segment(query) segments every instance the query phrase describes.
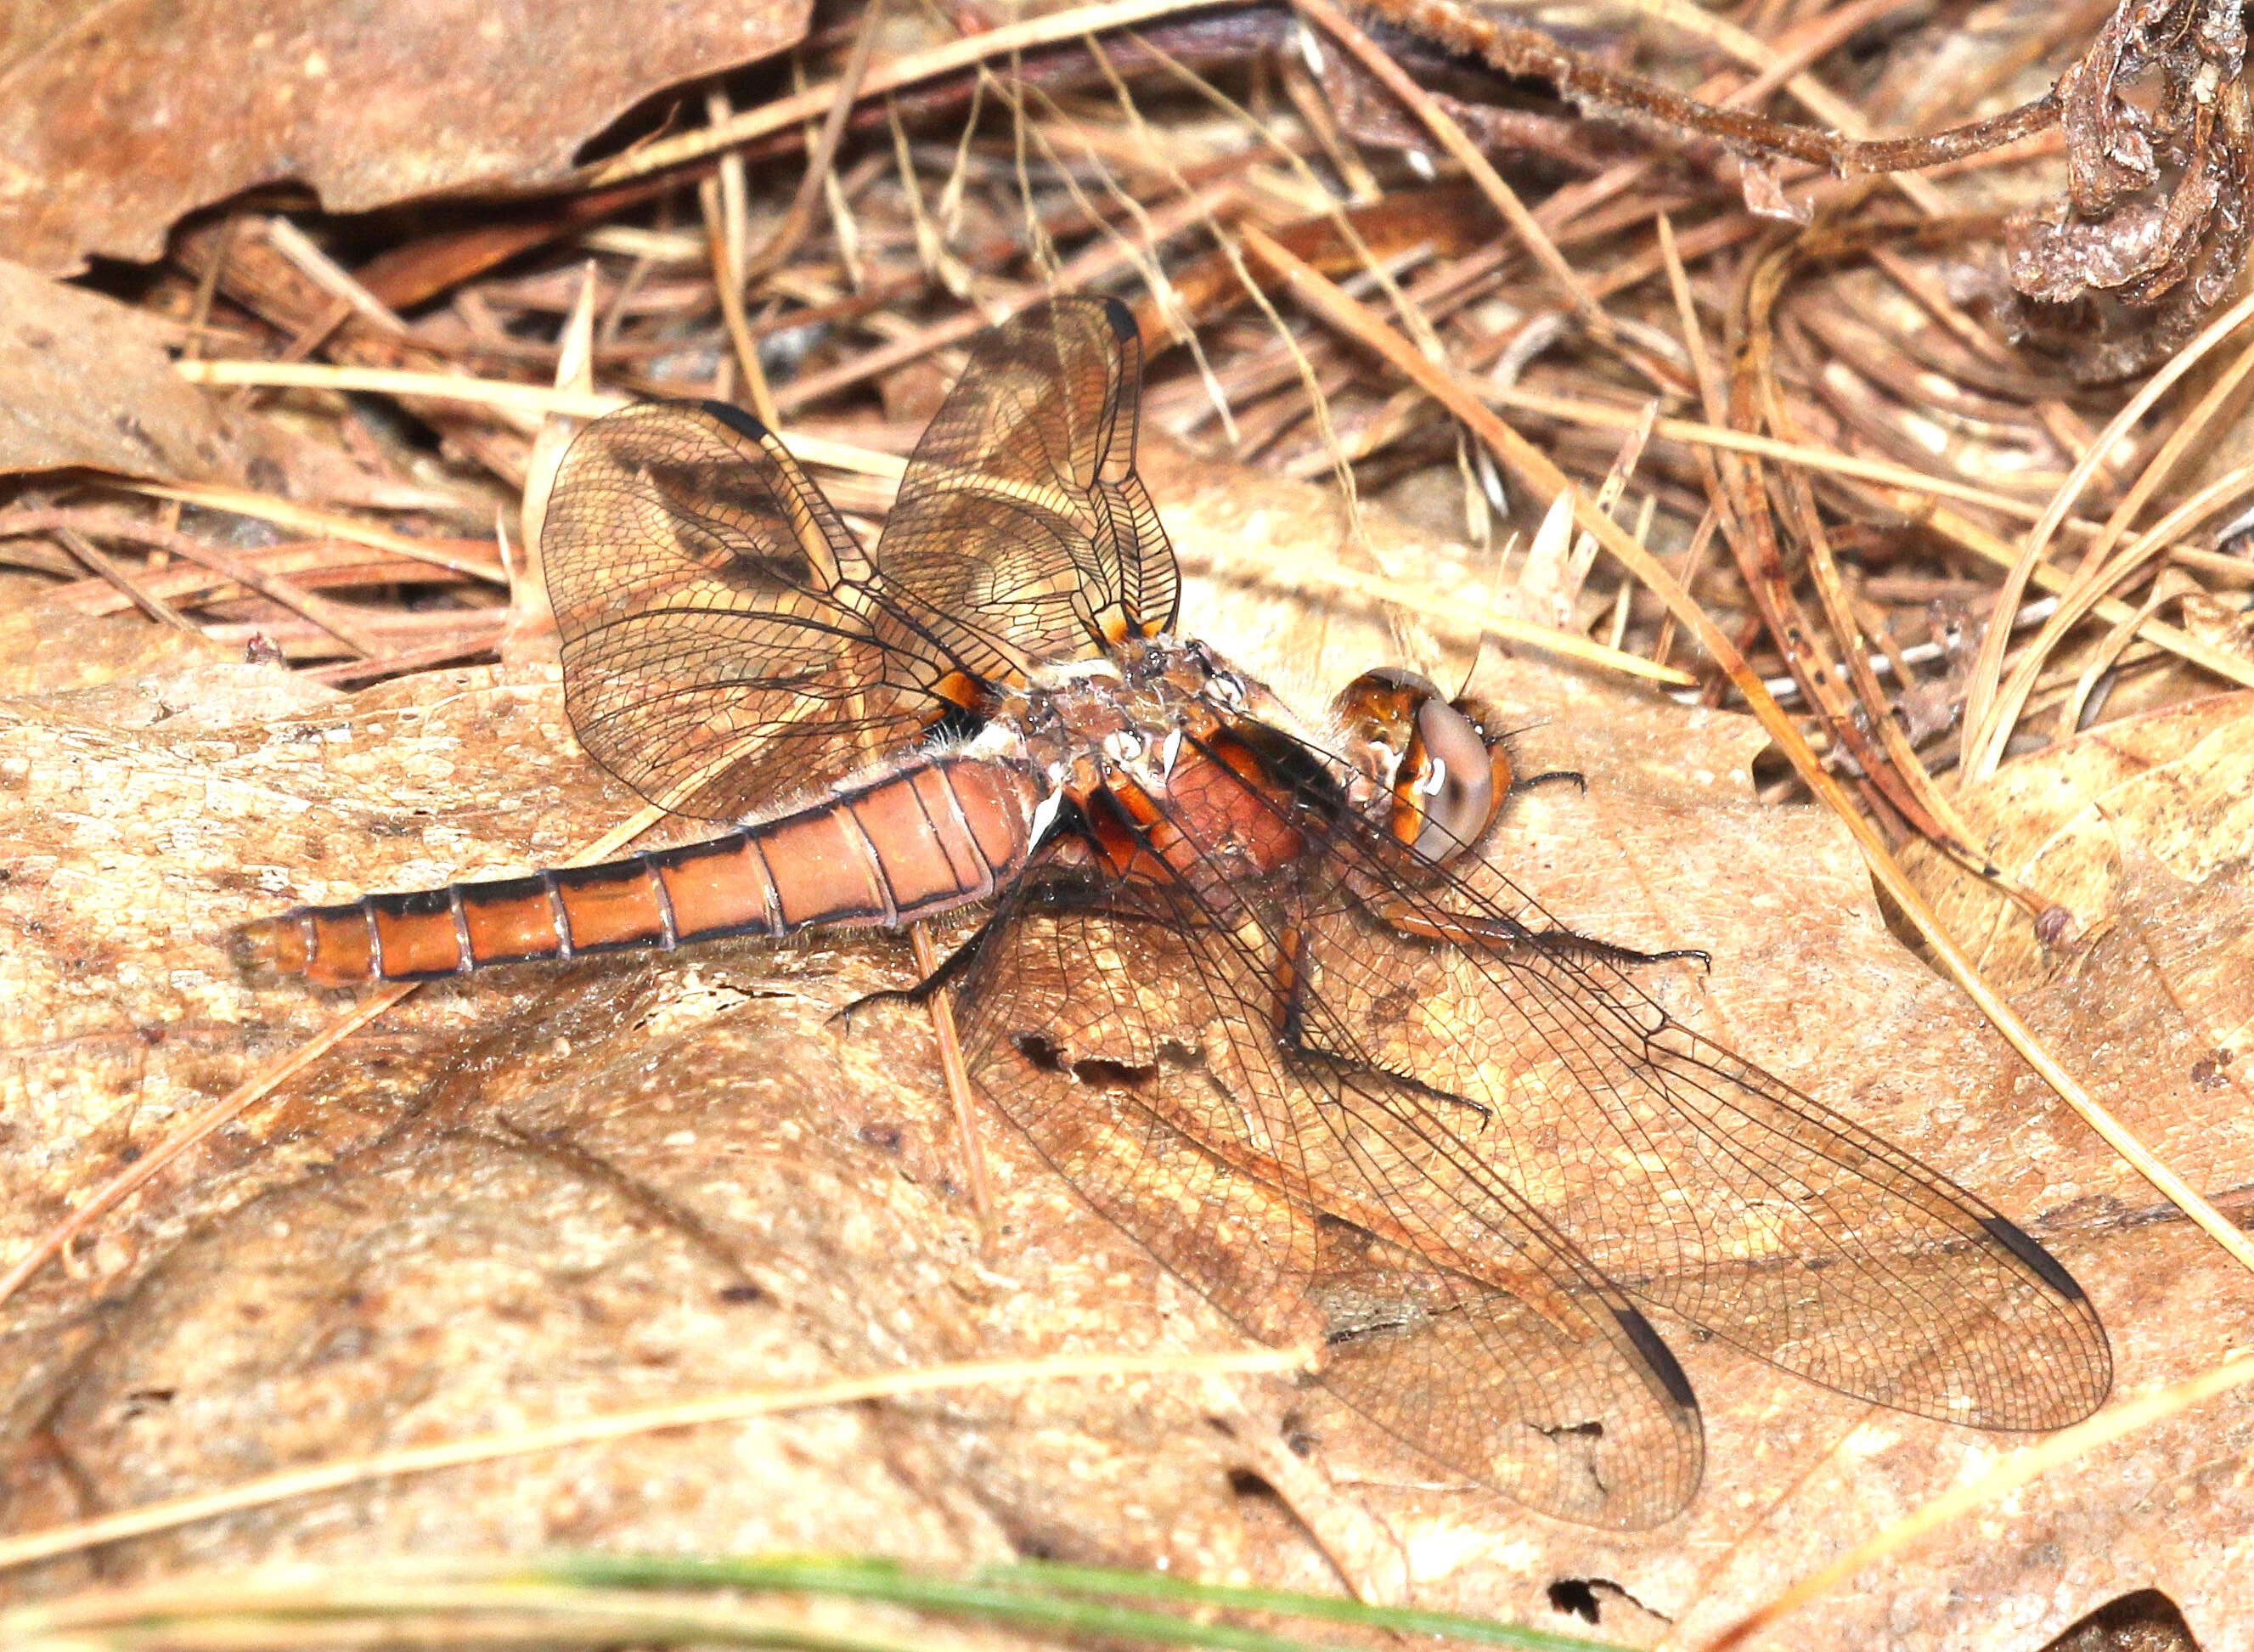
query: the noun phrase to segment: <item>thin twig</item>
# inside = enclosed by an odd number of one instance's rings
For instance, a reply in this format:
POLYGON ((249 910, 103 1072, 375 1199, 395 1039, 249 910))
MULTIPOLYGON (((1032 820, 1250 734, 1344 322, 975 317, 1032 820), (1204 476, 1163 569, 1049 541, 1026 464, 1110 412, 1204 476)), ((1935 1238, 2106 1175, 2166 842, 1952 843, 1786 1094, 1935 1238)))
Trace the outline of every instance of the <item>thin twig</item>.
POLYGON ((200 628, 160 598, 144 589, 120 565, 75 528, 59 523, 49 530, 71 553, 153 620, 182 633, 200 638, 203 634, 200 628))
MULTIPOLYGON (((966 1179, 984 1246, 990 1250, 996 1237, 994 1210, 982 1138, 949 996, 943 990, 932 990, 927 1002, 936 1040, 944 1078, 956 1122, 966 1179)), ((941 965, 926 925, 920 921, 910 925, 911 945, 919 977, 928 983, 941 965)))
POLYGON ((733 275, 739 293, 759 284, 789 259, 812 228, 815 202, 829 176, 854 105, 861 94, 885 15, 884 0, 867 0, 854 44, 816 141, 809 150, 800 182, 781 220, 758 250, 748 255, 733 275))
MULTIPOLYGON (((2051 124, 2059 116, 2054 94, 1998 116, 1920 136, 1866 141, 1699 102, 1652 81, 1614 73, 1568 49, 1538 29, 1503 23, 1457 0, 1366 0, 1373 10, 1452 51, 1478 56, 1507 74, 1547 80, 1564 95, 1603 113, 1637 116, 1667 128, 1712 138, 1739 152, 1796 159, 1844 175, 1894 173, 1936 164, 2004 143, 2051 124)), ((1669 7, 1670 19, 1699 24, 1709 37, 1760 44, 1722 21, 1684 7, 1669 7)), ((1843 130, 1855 119, 1846 105, 1816 106, 1821 116, 1843 130)))
MULTIPOLYGON (((1006 58, 1035 47, 1227 4, 1231 0, 1108 0, 1103 4, 1075 8, 989 30, 871 70, 861 88, 863 97, 877 95, 997 58, 1006 58)), ((584 169, 569 181, 570 188, 587 189, 671 169, 821 116, 836 103, 841 83, 833 81, 766 103, 722 123, 644 144, 610 160, 584 169)))
POLYGON ((1613 323, 1536 218, 1456 121, 1402 69, 1399 65, 1328 0, 1292 0, 1297 10, 1320 24, 1365 68, 1414 112, 1488 198, 1594 336, 1607 340, 1613 337, 1613 323))
MULTIPOLYGON (((548 386, 409 371, 305 364, 227 360, 175 364, 175 369, 192 382, 214 384, 277 384, 383 393, 514 408, 526 412, 593 418, 635 402, 639 398, 620 392, 566 390, 548 386)), ((222 502, 264 498, 189 484, 125 484, 159 497, 175 497, 296 526, 320 525, 320 530, 413 556, 423 542, 354 522, 348 533, 338 525, 349 522, 275 500, 255 510, 247 504, 222 502)), ((779 435, 794 455, 810 464, 894 480, 903 473, 906 461, 902 457, 820 437, 780 431, 779 435)), ((506 583, 498 564, 473 564, 458 570, 506 583)))
MULTIPOLYGON (((2100 457, 2135 425, 2190 370, 2254 314, 2254 294, 2249 294, 2216 318, 2145 382, 2116 415, 2056 492, 2052 501, 2028 532, 2005 578, 1995 608, 1998 613, 2015 611, 2044 558, 2053 536, 2099 466, 2100 457)), ((2015 711, 1999 697, 2003 658, 2009 635, 1992 626, 1977 656, 1967 683, 1963 770, 1968 782, 1989 778, 2000 760, 2015 711)))
MULTIPOLYGON (((507 574, 498 561, 461 556, 431 542, 388 530, 337 513, 324 511, 269 495, 216 485, 181 482, 158 483, 117 477, 115 486, 156 499, 171 500, 265 521, 310 534, 359 543, 504 586, 507 574)), ((280 364, 257 364, 276 374, 298 372, 326 375, 355 370, 280 364)), ((175 367, 192 379, 199 371, 250 364, 176 362, 175 367)), ((208 382, 228 382, 216 376, 208 382)))

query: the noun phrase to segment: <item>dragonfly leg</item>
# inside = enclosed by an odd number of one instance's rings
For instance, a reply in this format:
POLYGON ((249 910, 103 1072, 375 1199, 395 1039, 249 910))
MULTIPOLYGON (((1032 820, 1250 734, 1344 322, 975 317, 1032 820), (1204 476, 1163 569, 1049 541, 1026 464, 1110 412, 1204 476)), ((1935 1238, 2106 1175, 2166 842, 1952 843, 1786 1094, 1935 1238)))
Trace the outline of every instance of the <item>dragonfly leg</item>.
POLYGON ((1711 974, 1712 955, 1704 948, 1690 948, 1645 952, 1560 929, 1526 932, 1525 942, 1553 955, 1596 960, 1617 965, 1642 966, 1690 959, 1711 974))
POLYGON ((1586 776, 1578 771, 1556 770, 1514 780, 1508 790, 1515 794, 1528 791, 1543 785, 1558 782, 1571 782, 1586 795, 1587 788, 1586 776))
MULTIPOLYGON (((1711 969, 1711 956, 1702 948, 1682 948, 1648 953, 1561 930, 1535 931, 1515 926, 1498 926, 1491 920, 1464 919, 1466 926, 1477 925, 1493 930, 1509 928, 1505 942, 1536 946, 1616 964, 1642 965, 1690 958, 1711 969)), ((1586 776, 1576 770, 1548 771, 1514 780, 1510 789, 1515 794, 1550 783, 1570 782, 1585 794, 1587 788, 1586 776)), ((1396 922, 1396 926, 1410 933, 1425 934, 1412 924, 1396 922)), ((1388 921, 1396 921, 1389 913, 1388 921)))
POLYGON ((920 980, 908 988, 882 990, 860 996, 836 1011, 829 1019, 845 1023, 849 1029, 855 1012, 867 1007, 883 1004, 904 1004, 919 1007, 928 1003, 939 990, 954 983, 976 959, 978 949, 992 928, 993 920, 990 918, 920 980))
POLYGON ((1692 959, 1711 971, 1712 956, 1703 948, 1676 948, 1647 953, 1561 928, 1536 930, 1507 920, 1418 909, 1401 901, 1370 902, 1370 910, 1396 930, 1421 939, 1440 941, 1470 950, 1507 954, 1529 948, 1550 956, 1623 966, 1646 966, 1670 962, 1692 959))

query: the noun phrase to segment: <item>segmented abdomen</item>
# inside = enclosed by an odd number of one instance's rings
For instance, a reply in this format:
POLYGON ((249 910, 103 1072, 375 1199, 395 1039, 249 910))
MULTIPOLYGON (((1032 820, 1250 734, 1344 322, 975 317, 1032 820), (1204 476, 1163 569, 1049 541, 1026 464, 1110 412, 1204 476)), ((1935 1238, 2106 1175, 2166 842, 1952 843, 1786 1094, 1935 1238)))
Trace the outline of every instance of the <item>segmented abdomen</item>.
POLYGON ((307 908, 244 926, 236 934, 237 960, 246 967, 301 975, 320 985, 437 977, 487 965, 753 934, 779 937, 813 925, 891 927, 991 896, 1025 864, 1039 790, 1032 774, 1016 765, 984 759, 932 757, 842 789, 818 803, 716 838, 612 862, 307 908))

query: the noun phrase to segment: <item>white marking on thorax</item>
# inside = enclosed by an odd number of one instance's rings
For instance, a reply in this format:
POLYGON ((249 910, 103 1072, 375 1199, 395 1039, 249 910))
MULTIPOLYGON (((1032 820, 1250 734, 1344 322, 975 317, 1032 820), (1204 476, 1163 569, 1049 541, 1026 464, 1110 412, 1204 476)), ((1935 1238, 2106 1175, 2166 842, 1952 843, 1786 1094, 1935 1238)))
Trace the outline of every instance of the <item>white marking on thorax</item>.
POLYGON ((1022 756, 1024 749, 1023 734, 1011 721, 996 720, 984 723, 970 738, 953 749, 970 758, 998 758, 1022 756))

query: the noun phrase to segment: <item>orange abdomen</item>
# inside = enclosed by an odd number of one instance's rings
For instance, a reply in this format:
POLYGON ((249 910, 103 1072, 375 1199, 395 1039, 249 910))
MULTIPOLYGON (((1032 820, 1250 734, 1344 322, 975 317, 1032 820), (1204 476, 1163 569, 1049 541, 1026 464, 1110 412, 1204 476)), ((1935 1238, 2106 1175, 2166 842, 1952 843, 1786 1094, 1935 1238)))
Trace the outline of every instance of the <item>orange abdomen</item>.
POLYGON ((776 938, 812 925, 891 926, 992 896, 1023 864, 1031 847, 1030 820, 1040 794, 1032 775, 1020 766, 984 759, 932 757, 843 790, 817 804, 716 838, 609 863, 306 908, 247 925, 236 933, 236 957, 244 967, 304 976, 321 986, 441 976, 482 966, 758 933, 776 938))

